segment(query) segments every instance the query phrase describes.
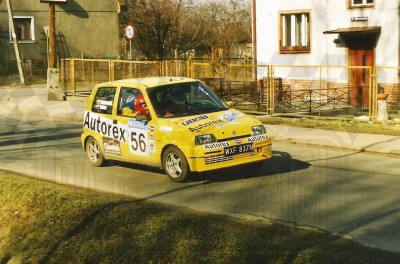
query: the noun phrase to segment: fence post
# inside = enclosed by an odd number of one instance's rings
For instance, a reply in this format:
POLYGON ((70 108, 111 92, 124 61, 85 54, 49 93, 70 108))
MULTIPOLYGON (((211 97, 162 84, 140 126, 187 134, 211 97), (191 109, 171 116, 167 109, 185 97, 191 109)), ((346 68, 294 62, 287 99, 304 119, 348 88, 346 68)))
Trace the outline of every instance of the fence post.
POLYGON ((189 65, 190 57, 186 60, 185 65, 185 72, 186 76, 184 77, 190 77, 189 72, 189 65))
POLYGON ((163 69, 164 65, 163 61, 159 61, 158 64, 158 75, 161 76, 163 75, 163 69))
POLYGON ((243 81, 246 81, 247 79, 247 67, 246 67, 248 63, 247 57, 245 57, 243 64, 243 81))
POLYGON ((370 67, 370 76, 369 95, 369 116, 371 119, 375 119, 377 116, 377 95, 378 91, 377 86, 377 71, 376 67, 370 67))
POLYGON ((272 116, 275 107, 274 104, 275 95, 274 90, 274 70, 272 65, 268 65, 267 68, 267 77, 268 75, 267 84, 267 113, 268 113, 272 116))
POLYGON ((258 82, 256 79, 257 91, 257 97, 258 111, 260 112, 261 110, 263 99, 262 97, 264 96, 264 80, 262 79, 261 78, 258 82))
POLYGON ((169 68, 169 64, 168 62, 170 61, 164 60, 162 62, 163 68, 162 66, 163 71, 162 69, 162 74, 163 76, 167 76, 168 74, 169 68))
MULTIPOLYGON (((228 100, 231 101, 232 101, 232 84, 230 80, 227 81, 227 86, 228 100)), ((221 78, 220 83, 220 97, 223 97, 224 96, 224 92, 223 81, 221 78)))
MULTIPOLYGON (((322 96, 322 68, 323 67, 319 66, 319 86, 318 97, 321 98, 322 96)), ((321 116, 321 112, 322 102, 320 99, 319 103, 320 101, 318 108, 318 115, 321 116)), ((327 88, 326 86, 325 88, 327 88)), ((327 93, 328 95, 328 92, 327 93)))
POLYGON ((67 90, 65 80, 66 79, 65 76, 65 59, 60 59, 60 77, 61 91, 64 92, 64 96, 65 95, 67 94, 67 90))
POLYGON ((115 77, 114 70, 114 60, 109 60, 109 79, 110 81, 114 81, 114 75, 115 77))
POLYGON ((192 62, 191 57, 189 57, 186 63, 186 77, 191 78, 193 78, 192 69, 192 62))
POLYGON ((75 96, 76 91, 75 74, 75 65, 74 65, 75 63, 74 58, 71 58, 70 63, 70 77, 72 89, 72 95, 75 96))

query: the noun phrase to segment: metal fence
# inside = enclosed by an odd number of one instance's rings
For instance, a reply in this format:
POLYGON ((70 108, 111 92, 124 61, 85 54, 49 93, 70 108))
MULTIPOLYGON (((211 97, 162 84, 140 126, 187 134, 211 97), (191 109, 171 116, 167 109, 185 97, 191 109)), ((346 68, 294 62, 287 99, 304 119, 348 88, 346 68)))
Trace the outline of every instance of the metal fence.
POLYGON ((271 114, 299 114, 332 116, 339 115, 367 115, 373 118, 377 116, 377 94, 384 93, 388 95, 387 102, 389 112, 398 114, 400 110, 399 76, 400 68, 394 67, 299 66, 287 65, 252 65, 246 60, 204 60, 132 61, 110 60, 67 59, 61 62, 61 83, 65 93, 69 95, 84 95, 89 93, 94 85, 101 82, 122 79, 152 76, 184 76, 202 80, 217 92, 219 96, 226 100, 233 101, 235 107, 249 111, 271 114))
MULTIPOLYGON (((22 68, 24 73, 25 81, 30 84, 33 84, 46 82, 47 66, 47 61, 43 59, 36 59, 32 60, 32 59, 28 60, 24 59, 26 60, 22 60, 22 68)), ((15 60, 2 60, 0 64, 0 85, 14 84, 20 82, 20 78, 17 64, 15 60)))
POLYGON ((320 66, 270 65, 267 69, 267 81, 266 90, 274 93, 273 100, 270 107, 272 112, 277 113, 291 113, 321 115, 358 115, 365 114, 372 117, 376 116, 377 108, 376 96, 377 92, 377 88, 376 75, 373 67, 342 67, 320 66))
POLYGON ((143 62, 139 62, 116 60, 82 59, 66 59, 61 61, 61 71, 60 82, 66 95, 85 95, 89 93, 95 84, 102 82, 110 81, 118 79, 124 79, 151 76, 156 76, 160 75, 160 62, 156 61, 143 62))

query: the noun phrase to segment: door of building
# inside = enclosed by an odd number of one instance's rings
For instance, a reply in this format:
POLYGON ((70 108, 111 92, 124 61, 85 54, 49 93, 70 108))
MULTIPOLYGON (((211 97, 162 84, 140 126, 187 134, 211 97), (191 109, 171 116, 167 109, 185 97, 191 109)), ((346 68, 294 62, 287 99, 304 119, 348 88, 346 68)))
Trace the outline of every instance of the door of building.
POLYGON ((374 49, 376 38, 374 37, 365 37, 359 36, 348 39, 347 43, 348 47, 349 55, 349 66, 353 66, 356 68, 351 68, 350 73, 351 84, 350 101, 351 105, 358 106, 364 108, 368 108, 369 97, 370 79, 371 69, 370 67, 374 66, 374 49))

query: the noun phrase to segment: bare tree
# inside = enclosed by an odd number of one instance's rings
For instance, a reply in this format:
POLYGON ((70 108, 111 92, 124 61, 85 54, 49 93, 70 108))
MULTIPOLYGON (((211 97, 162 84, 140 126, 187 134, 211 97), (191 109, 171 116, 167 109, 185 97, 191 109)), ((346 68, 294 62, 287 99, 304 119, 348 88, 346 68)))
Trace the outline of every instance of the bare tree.
POLYGON ((232 45, 251 42, 251 12, 250 5, 241 0, 226 0, 216 1, 208 0, 208 3, 203 5, 202 10, 207 17, 208 23, 211 27, 212 33, 212 47, 221 48, 228 53, 232 45))
POLYGON ((128 11, 121 16, 121 23, 133 22, 137 28, 137 37, 134 42, 136 47, 148 58, 154 58, 163 59, 177 57, 185 57, 193 50, 210 50, 212 46, 229 50, 231 44, 247 42, 251 40, 251 29, 250 8, 243 4, 243 0, 216 1, 208 0, 204 1, 196 0, 127 0, 128 11))
POLYGON ((154 58, 163 59, 167 56, 166 51, 168 48, 166 42, 171 30, 176 6, 173 0, 128 0, 127 3, 128 10, 121 15, 121 23, 133 22, 136 27, 136 38, 134 42, 135 46, 148 58, 154 58))

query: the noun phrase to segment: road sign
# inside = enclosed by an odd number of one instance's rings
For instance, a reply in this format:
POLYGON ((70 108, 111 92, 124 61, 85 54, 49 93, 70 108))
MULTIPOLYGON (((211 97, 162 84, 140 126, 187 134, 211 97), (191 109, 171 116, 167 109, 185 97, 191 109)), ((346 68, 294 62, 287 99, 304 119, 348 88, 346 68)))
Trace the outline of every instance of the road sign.
POLYGON ((125 29, 126 38, 129 40, 133 40, 136 36, 136 29, 133 24, 129 23, 129 25, 128 23, 125 29))

